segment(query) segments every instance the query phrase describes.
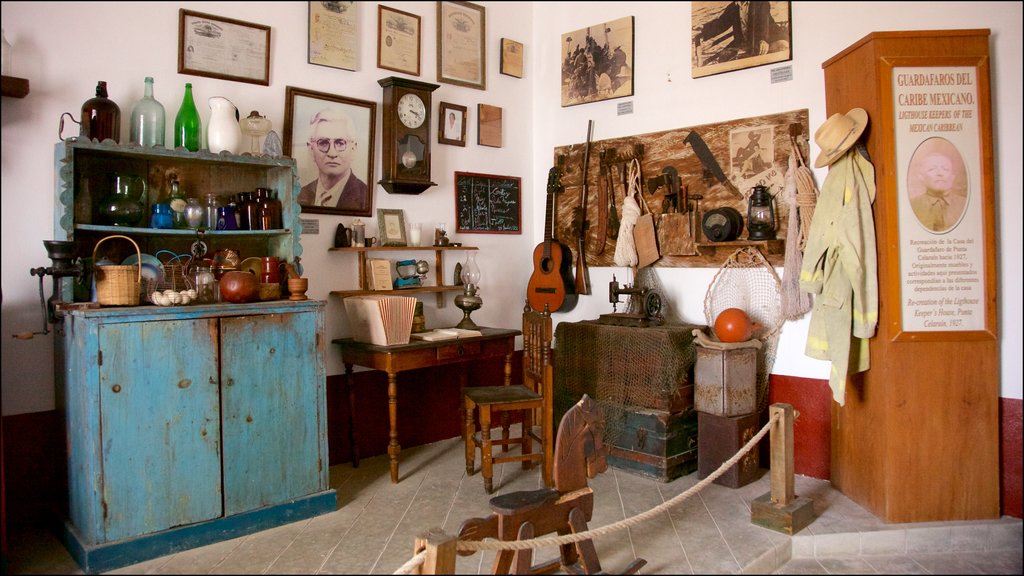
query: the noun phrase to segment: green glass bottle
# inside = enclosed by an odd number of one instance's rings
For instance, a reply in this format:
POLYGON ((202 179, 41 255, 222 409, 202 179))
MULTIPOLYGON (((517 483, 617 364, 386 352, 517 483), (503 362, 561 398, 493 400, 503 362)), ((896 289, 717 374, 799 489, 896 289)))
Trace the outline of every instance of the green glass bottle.
POLYGON ((174 140, 175 148, 182 147, 194 152, 199 150, 202 137, 201 120, 193 99, 191 83, 186 83, 184 96, 175 119, 174 140))

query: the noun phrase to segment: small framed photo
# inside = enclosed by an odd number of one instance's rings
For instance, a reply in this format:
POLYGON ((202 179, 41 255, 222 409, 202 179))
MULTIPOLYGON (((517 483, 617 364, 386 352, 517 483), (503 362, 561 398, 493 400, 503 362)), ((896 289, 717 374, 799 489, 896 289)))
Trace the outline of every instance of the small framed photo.
POLYGON ((378 4, 378 39, 377 62, 378 68, 386 69, 416 76, 420 76, 420 16, 398 10, 378 4))
POLYGON ((484 90, 486 89, 486 45, 485 10, 483 6, 463 1, 451 1, 441 0, 437 4, 437 81, 484 90))
POLYGON ((372 215, 372 187, 367 185, 373 181, 376 103, 322 92, 286 86, 285 121, 283 132, 283 150, 285 155, 295 159, 301 188, 297 201, 304 213, 313 213, 364 216, 372 215))
POLYGON ((478 104, 478 145, 494 147, 498 148, 502 147, 502 119, 503 111, 501 107, 484 104, 478 104))
POLYGON ((439 110, 439 117, 438 142, 444 144, 465 147, 466 141, 467 107, 440 101, 439 110))
POLYGON ((406 231, 404 216, 404 211, 401 209, 377 209, 378 231, 379 240, 381 246, 407 246, 406 231))
POLYGON ((359 70, 360 20, 359 3, 350 1, 324 2, 310 1, 309 5, 308 44, 308 63, 352 71, 359 70))
POLYGON ((269 86, 270 49, 271 45, 270 26, 262 25, 179 8, 178 73, 264 85, 269 86))
POLYGON ((522 43, 506 38, 501 38, 501 47, 500 70, 501 74, 508 75, 517 78, 523 78, 524 47, 522 43))

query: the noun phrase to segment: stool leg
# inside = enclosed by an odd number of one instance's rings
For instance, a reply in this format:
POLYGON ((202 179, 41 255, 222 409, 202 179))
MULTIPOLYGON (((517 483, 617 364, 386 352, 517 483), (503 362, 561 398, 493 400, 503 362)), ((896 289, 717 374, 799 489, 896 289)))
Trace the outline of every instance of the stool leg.
POLYGON ((466 472, 468 476, 474 475, 475 470, 474 460, 475 458, 475 447, 473 439, 474 429, 475 425, 473 415, 474 411, 473 409, 474 403, 467 397, 464 401, 464 407, 465 419, 463 423, 463 432, 465 448, 466 472))
MULTIPOLYGON (((532 440, 530 433, 532 426, 532 409, 522 411, 523 417, 521 436, 521 452, 524 456, 532 454, 532 440)), ((528 469, 532 468, 533 463, 532 459, 524 459, 522 462, 522 469, 528 469)))
POLYGON ((490 495, 493 491, 493 465, 492 446, 490 434, 491 424, 491 413, 490 406, 486 405, 480 405, 479 409, 482 443, 481 447, 482 465, 482 471, 486 493, 490 495))

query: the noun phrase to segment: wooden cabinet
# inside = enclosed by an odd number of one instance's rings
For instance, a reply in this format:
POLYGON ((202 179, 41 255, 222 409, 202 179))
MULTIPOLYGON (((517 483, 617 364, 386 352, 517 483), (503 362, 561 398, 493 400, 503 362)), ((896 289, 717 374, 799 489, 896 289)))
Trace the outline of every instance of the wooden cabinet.
POLYGON ((411 246, 407 247, 364 247, 330 248, 331 252, 354 252, 358 254, 358 268, 359 288, 354 290, 339 290, 333 291, 329 293, 343 298, 350 296, 381 292, 371 291, 367 271, 367 264, 368 258, 372 258, 371 254, 389 252, 411 252, 434 251, 435 259, 433 266, 434 276, 434 284, 424 286, 387 291, 389 293, 404 295, 420 293, 437 293, 437 307, 444 307, 445 301, 444 293, 462 291, 465 287, 460 285, 446 284, 444 280, 444 253, 451 251, 465 251, 478 250, 478 247, 458 246, 434 246, 418 247, 411 246))
MULTIPOLYGON (((279 300, 246 304, 110 307, 65 306, 55 328, 57 400, 66 414, 69 494, 65 541, 73 556, 87 573, 107 571, 169 553, 230 538, 335 510, 337 496, 328 481, 324 302, 279 300)), ((163 249, 185 254, 198 238, 211 250, 233 247, 244 257, 272 255, 291 262, 300 254, 295 160, 69 141, 56 146, 55 240, 74 240, 78 256, 90 256, 98 240, 115 233, 132 237, 146 254, 163 249), (174 173, 189 197, 213 193, 225 197, 260 186, 276 189, 282 202, 283 228, 257 231, 201 231, 108 226, 99 222, 93 207, 108 191, 114 173, 138 174, 148 182, 147 207, 160 197, 169 174, 174 173)))
POLYGON ((878 253, 879 318, 876 336, 870 340, 870 369, 850 380, 844 406, 832 405, 831 483, 844 494, 888 522, 971 520, 999 517, 999 343, 996 325, 997 318, 992 137, 989 83, 989 30, 878 32, 870 34, 823 64, 828 115, 861 107, 871 118, 863 139, 875 168, 877 192, 873 207, 878 253), (957 227, 939 234, 924 230, 910 209, 914 150, 923 149, 926 138, 953 141, 960 149, 968 177, 969 208, 957 227), (939 319, 951 318, 975 325, 969 330, 943 324, 914 328, 916 305, 922 313, 939 312, 939 319), (968 263, 976 275, 946 273, 963 262, 968 263), (978 247, 976 256, 957 247, 978 247), (967 254, 962 261, 946 254, 967 254))

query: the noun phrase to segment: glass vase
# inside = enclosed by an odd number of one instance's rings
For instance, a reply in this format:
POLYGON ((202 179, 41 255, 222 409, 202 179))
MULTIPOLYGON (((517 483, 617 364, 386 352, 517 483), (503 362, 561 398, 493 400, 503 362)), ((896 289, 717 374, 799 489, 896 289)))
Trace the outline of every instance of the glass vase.
POLYGON ((165 110, 163 105, 154 98, 153 77, 146 77, 144 83, 144 96, 132 108, 130 120, 130 142, 142 146, 165 146, 165 110))

